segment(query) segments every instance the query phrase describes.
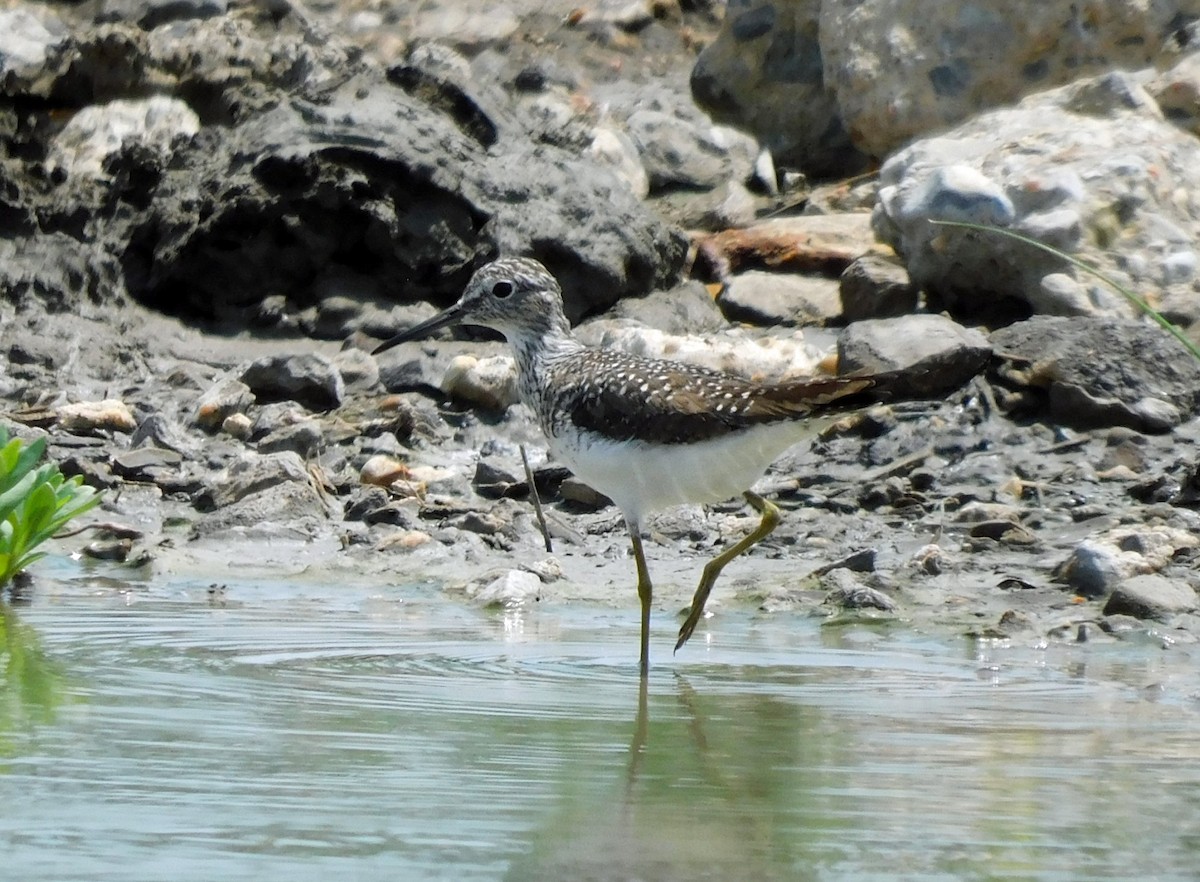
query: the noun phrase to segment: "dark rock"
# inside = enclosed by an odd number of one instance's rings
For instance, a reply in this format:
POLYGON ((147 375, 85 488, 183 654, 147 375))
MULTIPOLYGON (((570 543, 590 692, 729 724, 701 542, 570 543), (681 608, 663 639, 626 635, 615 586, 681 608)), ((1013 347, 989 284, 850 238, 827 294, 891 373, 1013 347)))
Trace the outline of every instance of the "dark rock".
POLYGON ((509 498, 522 497, 528 493, 528 484, 524 479, 519 479, 513 474, 482 458, 476 462, 476 469, 472 482, 474 489, 482 496, 489 498, 509 498))
POLYGON ((103 0, 96 20, 102 22, 131 21, 147 31, 174 21, 209 18, 224 14, 228 6, 228 0, 103 0))
POLYGON ((983 369, 991 354, 991 347, 982 333, 964 327, 941 315, 919 314, 889 319, 864 320, 850 325, 839 335, 837 344, 840 373, 869 373, 896 372, 896 381, 889 393, 898 397, 913 396, 922 397, 939 395, 963 385, 983 369))
POLYGON ((166 450, 174 451, 185 456, 195 456, 199 448, 198 443, 187 437, 178 425, 161 413, 154 413, 142 420, 132 434, 129 443, 131 448, 135 448, 150 445, 166 450))
POLYGON ((588 485, 573 477, 568 477, 559 484, 558 492, 562 499, 584 510, 599 510, 612 504, 609 498, 588 485))
POLYGON ((1076 427, 1124 425, 1146 432, 1167 432, 1200 408, 1200 363, 1186 352, 1179 342, 1157 327, 1147 323, 1110 318, 1038 316, 995 331, 989 339, 1002 361, 994 376, 1003 385, 1031 393, 1020 405, 1043 408, 1051 419, 1076 427))
POLYGON ((344 394, 344 384, 340 373, 327 357, 314 353, 307 353, 299 355, 266 356, 255 361, 243 372, 240 379, 252 391, 259 403, 286 401, 296 401, 314 410, 322 411, 335 408, 341 404, 344 394))
POLYGON ((912 283, 905 268, 896 260, 875 254, 866 254, 854 260, 841 275, 839 282, 843 317, 847 322, 906 315, 914 311, 918 303, 918 290, 912 283))
POLYGON ((91 542, 83 547, 82 552, 85 556, 99 560, 113 561, 124 562, 132 549, 133 543, 131 539, 118 539, 91 542))
POLYGON ((783 4, 758 0, 729 7, 721 34, 699 55, 689 81, 695 102, 718 121, 750 131, 775 155, 778 162, 819 176, 846 177, 864 168, 868 159, 855 146, 841 119, 836 94, 824 81, 818 4, 783 4))
POLYGON ((613 175, 570 150, 534 139, 511 111, 506 94, 486 81, 455 83, 445 75, 390 79, 370 58, 314 29, 308 18, 282 3, 273 13, 203 17, 226 8, 222 0, 158 0, 146 5, 110 0, 110 22, 97 27, 76 10, 69 28, 49 14, 26 21, 28 57, 5 58, 7 95, 27 110, 17 145, 23 155, 48 155, 61 124, 50 115, 61 106, 78 112, 143 95, 183 105, 200 121, 199 131, 170 141, 165 160, 135 145, 126 150, 118 133, 91 177, 77 179, 61 166, 47 168, 55 187, 0 181, 6 207, 0 222, 0 286, 14 303, 33 297, 64 309, 80 294, 102 302, 127 293, 160 310, 243 329, 267 297, 302 310, 328 294, 326 280, 343 271, 366 280, 360 291, 403 291, 406 300, 455 297, 478 259, 502 252, 537 256, 565 282, 568 312, 574 318, 673 280, 687 252, 684 237, 651 214, 613 175), (185 17, 187 26, 155 27, 185 17))
POLYGON ((314 419, 302 420, 269 433, 257 443, 257 450, 264 454, 292 451, 306 459, 311 457, 322 447, 323 437, 321 427, 314 419))

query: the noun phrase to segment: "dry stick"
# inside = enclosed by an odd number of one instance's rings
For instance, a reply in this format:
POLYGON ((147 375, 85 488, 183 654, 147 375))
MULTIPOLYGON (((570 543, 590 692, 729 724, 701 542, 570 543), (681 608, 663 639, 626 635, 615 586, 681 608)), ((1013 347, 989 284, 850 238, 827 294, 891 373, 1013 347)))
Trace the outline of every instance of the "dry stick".
POLYGON ((540 499, 535 483, 533 474, 529 463, 524 445, 518 445, 524 467, 525 473, 536 515, 544 540, 547 553, 553 553, 552 542, 548 527, 541 504, 540 499))

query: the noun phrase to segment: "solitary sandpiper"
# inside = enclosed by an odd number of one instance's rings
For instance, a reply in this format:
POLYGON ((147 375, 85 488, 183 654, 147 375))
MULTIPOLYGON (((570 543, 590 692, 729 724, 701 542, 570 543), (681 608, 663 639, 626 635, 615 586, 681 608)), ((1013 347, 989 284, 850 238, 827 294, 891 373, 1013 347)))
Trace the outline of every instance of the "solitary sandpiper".
POLYGON ((714 584, 725 565, 775 530, 780 518, 777 506, 750 490, 774 459, 804 434, 804 417, 862 406, 859 394, 876 383, 867 377, 827 377, 775 384, 757 383, 732 375, 673 361, 640 357, 612 350, 587 348, 574 337, 563 309, 561 289, 554 277, 535 259, 513 258, 494 261, 475 272, 458 302, 440 314, 389 339, 374 350, 375 354, 453 323, 490 327, 504 335, 516 356, 519 395, 536 416, 553 456, 567 465, 580 480, 611 498, 625 516, 636 565, 641 612, 640 671, 647 675, 652 588, 641 541, 644 518, 649 513, 680 504, 718 502, 740 495, 762 516, 758 528, 707 563, 674 649, 682 647, 697 627, 714 584))

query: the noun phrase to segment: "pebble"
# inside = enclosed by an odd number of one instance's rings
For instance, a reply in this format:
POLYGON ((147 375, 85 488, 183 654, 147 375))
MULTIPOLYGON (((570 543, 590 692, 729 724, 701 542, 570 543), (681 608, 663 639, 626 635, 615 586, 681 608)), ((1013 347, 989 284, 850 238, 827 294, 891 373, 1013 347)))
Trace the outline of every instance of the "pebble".
POLYGON ((196 407, 194 419, 197 425, 204 429, 215 430, 223 426, 225 420, 234 413, 243 414, 254 404, 254 395, 246 384, 233 377, 224 377, 202 394, 196 407))
POLYGON ((253 424, 250 418, 244 413, 232 413, 221 422, 221 430, 232 437, 242 440, 246 440, 250 438, 252 431, 253 424))
POLYGON ((412 480, 412 473, 406 465, 390 457, 383 455, 376 455, 369 458, 362 466, 360 472, 360 479, 362 483, 379 487, 388 488, 397 482, 408 482, 412 480))
POLYGON ((100 401, 80 402, 63 405, 57 409, 58 425, 66 431, 76 433, 88 433, 98 431, 114 431, 132 434, 137 427, 137 423, 130 409, 124 402, 114 399, 105 399, 100 401))

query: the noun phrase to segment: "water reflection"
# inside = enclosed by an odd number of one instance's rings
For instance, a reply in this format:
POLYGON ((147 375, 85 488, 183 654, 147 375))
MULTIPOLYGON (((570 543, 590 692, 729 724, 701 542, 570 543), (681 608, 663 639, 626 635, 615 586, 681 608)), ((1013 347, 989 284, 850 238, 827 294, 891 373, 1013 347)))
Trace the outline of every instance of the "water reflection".
POLYGON ((62 673, 43 651, 36 630, 20 621, 17 612, 6 602, 0 599, 0 666, 3 670, 3 680, 0 684, 0 757, 10 756, 17 751, 20 737, 37 724, 45 725, 54 722, 56 710, 63 700, 63 684, 62 673))
POLYGON ((13 878, 326 879, 330 878, 567 879, 1124 879, 1154 865, 1159 879, 1190 878, 1200 826, 1200 776, 1193 759, 1200 745, 1193 658, 1142 646, 1025 646, 923 638, 903 629, 862 625, 825 629, 805 620, 730 612, 706 624, 710 640, 656 666, 645 686, 635 672, 636 618, 623 611, 555 607, 491 612, 449 602, 438 591, 230 582, 216 604, 206 582, 117 587, 94 581, 46 593, 3 623, 11 664, 1 725, 9 754, 0 768, 0 799, 23 806, 20 816, 0 817, 0 845, 13 878))

